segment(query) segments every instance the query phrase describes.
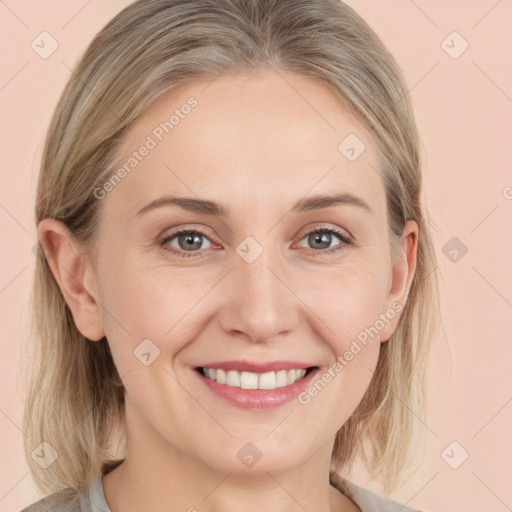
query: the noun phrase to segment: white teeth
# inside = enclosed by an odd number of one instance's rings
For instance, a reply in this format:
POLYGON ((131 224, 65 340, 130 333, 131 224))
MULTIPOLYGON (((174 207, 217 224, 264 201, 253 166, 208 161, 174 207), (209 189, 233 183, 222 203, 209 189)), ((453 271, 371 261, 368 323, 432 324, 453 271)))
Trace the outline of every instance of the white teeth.
POLYGON ((233 370, 225 371, 220 369, 202 368, 202 372, 205 377, 218 383, 234 387, 239 387, 243 389, 264 389, 269 390, 290 385, 304 377, 306 373, 306 369, 300 369, 282 370, 275 372, 269 372, 261 374, 246 371, 240 372, 233 370))
POLYGON ((243 389, 258 389, 258 375, 254 373, 246 372, 245 371, 240 373, 240 387, 243 389))
POLYGON ((274 389, 277 387, 276 384, 276 376, 274 372, 268 372, 270 373, 261 374, 259 377, 259 389, 274 389))
POLYGON ((240 382, 240 372, 231 370, 227 372, 226 383, 229 386, 236 387, 240 387, 241 383, 240 382))
POLYGON ((226 372, 220 369, 216 371, 216 381, 220 384, 226 384, 226 381, 227 377, 226 372))
POLYGON ((276 386, 278 387, 282 387, 287 385, 288 384, 287 379, 287 372, 286 370, 283 370, 276 372, 276 386))

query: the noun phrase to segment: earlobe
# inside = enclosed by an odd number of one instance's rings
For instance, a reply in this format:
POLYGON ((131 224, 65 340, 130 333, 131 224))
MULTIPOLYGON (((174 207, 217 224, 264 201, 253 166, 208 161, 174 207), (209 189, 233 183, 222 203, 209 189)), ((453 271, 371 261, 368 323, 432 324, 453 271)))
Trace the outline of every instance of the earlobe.
POLYGON ((76 326, 82 335, 93 341, 101 340, 105 335, 103 328, 100 309, 95 290, 93 290, 94 276, 93 269, 86 256, 82 253, 78 242, 63 222, 49 218, 41 221, 37 228, 38 237, 45 254, 46 259, 63 297, 71 311, 76 326))
POLYGON ((381 332, 380 335, 381 342, 388 341, 396 328, 407 301, 410 289, 416 269, 418 238, 418 226, 415 221, 409 220, 405 225, 400 243, 399 254, 392 266, 392 275, 390 287, 385 305, 386 309, 383 313, 390 318, 389 322, 381 332))

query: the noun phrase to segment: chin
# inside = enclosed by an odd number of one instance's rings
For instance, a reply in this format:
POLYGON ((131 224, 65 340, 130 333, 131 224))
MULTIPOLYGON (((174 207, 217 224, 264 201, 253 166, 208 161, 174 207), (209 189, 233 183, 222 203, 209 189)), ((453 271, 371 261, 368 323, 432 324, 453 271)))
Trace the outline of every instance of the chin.
POLYGON ((205 464, 221 472, 243 475, 253 475, 264 474, 268 472, 277 472, 291 469, 303 463, 309 454, 302 454, 294 450, 277 449, 267 440, 257 441, 237 441, 231 440, 228 446, 220 447, 219 451, 210 452, 206 458, 204 452, 201 457, 205 464))

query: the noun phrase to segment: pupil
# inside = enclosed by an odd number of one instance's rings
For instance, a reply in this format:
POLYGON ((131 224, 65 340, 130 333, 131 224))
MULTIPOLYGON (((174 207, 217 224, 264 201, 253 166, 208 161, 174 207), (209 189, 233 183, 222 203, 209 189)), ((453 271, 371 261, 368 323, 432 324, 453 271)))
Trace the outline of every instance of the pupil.
POLYGON ((314 244, 318 243, 321 244, 323 243, 327 245, 323 248, 329 247, 331 235, 328 233, 317 233, 313 235, 314 244))
POLYGON ((186 249, 192 249, 190 248, 196 249, 200 248, 201 244, 201 235, 195 234, 184 234, 186 235, 182 235, 181 239, 185 238, 186 249))

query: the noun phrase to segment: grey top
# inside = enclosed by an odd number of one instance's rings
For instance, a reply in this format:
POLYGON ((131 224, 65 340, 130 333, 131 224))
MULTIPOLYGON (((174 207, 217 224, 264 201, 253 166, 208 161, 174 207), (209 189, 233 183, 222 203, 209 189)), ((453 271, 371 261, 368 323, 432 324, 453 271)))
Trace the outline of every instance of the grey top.
MULTIPOLYGON (((106 502, 102 484, 102 475, 100 474, 89 486, 85 493, 77 493, 76 491, 68 490, 52 494, 32 504, 20 512, 111 512, 106 502)), ((420 510, 410 508, 355 484, 334 473, 330 480, 331 484, 351 500, 364 512, 423 512, 420 510)))

